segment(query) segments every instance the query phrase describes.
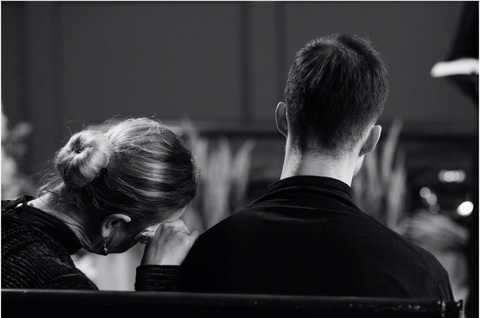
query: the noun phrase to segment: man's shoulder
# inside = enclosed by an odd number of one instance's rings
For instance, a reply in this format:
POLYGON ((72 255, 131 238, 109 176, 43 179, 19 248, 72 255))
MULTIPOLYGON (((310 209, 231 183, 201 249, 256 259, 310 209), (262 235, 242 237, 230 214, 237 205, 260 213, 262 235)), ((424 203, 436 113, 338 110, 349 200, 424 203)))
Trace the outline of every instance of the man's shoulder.
POLYGON ((371 216, 366 216, 375 226, 377 233, 383 233, 379 241, 376 233, 372 235, 372 239, 378 239, 380 246, 389 247, 393 250, 391 254, 403 259, 404 262, 409 264, 409 268, 413 269, 412 265, 417 264, 413 267, 422 268, 430 276, 435 278, 436 280, 440 280, 446 277, 448 273, 434 255, 429 251, 411 241, 402 235, 385 226, 371 216))
POLYGON ((242 208, 233 214, 220 221, 211 227, 201 234, 199 238, 206 239, 215 238, 222 235, 235 231, 245 223, 251 218, 251 211, 247 208, 242 208))
POLYGON ((405 240, 414 253, 418 255, 418 259, 420 259, 429 272, 435 276, 439 281, 449 274, 448 273, 437 258, 429 251, 418 245, 405 239, 405 240))
POLYGON ((215 259, 218 255, 227 253, 231 250, 231 246, 236 244, 248 234, 245 230, 251 222, 251 213, 245 208, 243 208, 217 223, 208 229, 199 236, 189 253, 186 259, 198 258, 203 258, 207 255, 212 255, 215 259))

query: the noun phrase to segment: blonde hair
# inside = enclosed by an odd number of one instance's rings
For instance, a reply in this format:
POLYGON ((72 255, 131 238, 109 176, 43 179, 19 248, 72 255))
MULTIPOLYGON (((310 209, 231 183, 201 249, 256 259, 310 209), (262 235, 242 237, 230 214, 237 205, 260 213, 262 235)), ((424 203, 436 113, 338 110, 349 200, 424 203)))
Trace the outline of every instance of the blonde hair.
POLYGON ((64 147, 57 152, 53 161, 56 174, 41 187, 40 193, 50 192, 53 198, 52 203, 64 209, 74 209, 101 217, 113 213, 127 214, 142 225, 150 225, 162 222, 172 216, 175 212, 184 207, 193 199, 196 193, 197 170, 191 153, 184 145, 180 137, 157 121, 145 118, 128 119, 111 126, 104 132, 92 130, 85 130, 73 135, 64 147))

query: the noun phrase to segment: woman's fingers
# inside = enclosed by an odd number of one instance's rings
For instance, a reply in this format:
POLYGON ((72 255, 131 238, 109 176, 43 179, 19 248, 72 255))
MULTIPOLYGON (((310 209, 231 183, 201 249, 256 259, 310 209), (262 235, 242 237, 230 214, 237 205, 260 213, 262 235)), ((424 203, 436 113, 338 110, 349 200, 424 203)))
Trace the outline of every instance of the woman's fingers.
POLYGON ((190 234, 190 236, 193 240, 193 244, 199 236, 200 234, 199 232, 195 230, 194 232, 193 230, 190 234))
POLYGON ((188 229, 182 220, 177 220, 169 223, 164 223, 163 225, 165 229, 170 230, 182 230, 186 233, 190 233, 188 229))
POLYGON ((154 237, 147 243, 142 261, 142 265, 152 264, 155 265, 180 265, 183 261, 196 240, 199 236, 199 232, 197 231, 190 232, 181 219, 173 222, 162 224, 157 230, 154 237))

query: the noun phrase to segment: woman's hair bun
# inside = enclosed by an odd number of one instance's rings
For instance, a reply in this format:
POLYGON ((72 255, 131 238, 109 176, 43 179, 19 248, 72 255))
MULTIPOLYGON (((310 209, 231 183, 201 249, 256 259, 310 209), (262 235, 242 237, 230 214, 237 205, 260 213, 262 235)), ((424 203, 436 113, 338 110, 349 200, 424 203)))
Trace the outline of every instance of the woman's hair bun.
POLYGON ((100 170, 108 165, 112 152, 112 145, 101 131, 85 130, 72 136, 66 145, 58 151, 54 159, 54 165, 64 182, 68 187, 76 189, 81 188, 89 183, 99 174, 100 170))

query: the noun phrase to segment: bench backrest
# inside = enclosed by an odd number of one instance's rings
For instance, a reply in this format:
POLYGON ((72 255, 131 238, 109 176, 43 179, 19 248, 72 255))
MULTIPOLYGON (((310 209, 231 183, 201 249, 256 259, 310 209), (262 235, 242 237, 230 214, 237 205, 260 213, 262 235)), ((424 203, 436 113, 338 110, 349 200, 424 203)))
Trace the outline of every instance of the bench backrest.
POLYGON ((462 302, 445 302, 434 300, 379 298, 336 297, 302 296, 221 294, 188 293, 180 292, 129 292, 107 291, 45 290, 21 289, 3 289, 1 301, 2 317, 80 317, 85 318, 102 317, 126 318, 140 317, 144 318, 191 317, 246 317, 250 318, 261 317, 333 317, 337 318, 370 317, 407 318, 424 317, 460 317, 462 302))

